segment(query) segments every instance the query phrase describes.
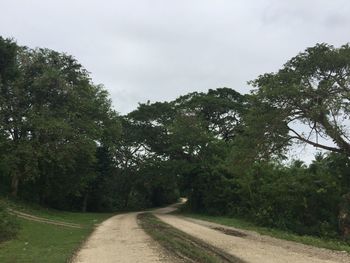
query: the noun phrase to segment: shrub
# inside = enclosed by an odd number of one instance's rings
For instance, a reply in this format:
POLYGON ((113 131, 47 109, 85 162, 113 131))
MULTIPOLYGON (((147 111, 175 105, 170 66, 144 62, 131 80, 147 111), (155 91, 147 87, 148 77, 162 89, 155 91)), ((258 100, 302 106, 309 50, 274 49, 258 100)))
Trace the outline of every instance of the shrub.
POLYGON ((303 235, 312 235, 333 238, 337 237, 350 238, 350 199, 344 200, 344 196, 350 196, 350 160, 346 157, 340 155, 330 154, 325 156, 320 155, 308 166, 299 161, 295 161, 288 166, 280 163, 258 162, 249 167, 241 174, 230 173, 222 169, 208 170, 197 174, 196 187, 189 197, 189 205, 192 211, 201 212, 214 215, 225 215, 241 217, 262 226, 271 227, 289 231, 303 235), (339 214, 343 215, 339 222, 339 214))
POLYGON ((19 225, 17 220, 16 217, 8 213, 5 206, 2 204, 0 204, 0 242, 8 240, 14 238, 17 234, 19 229, 19 225))

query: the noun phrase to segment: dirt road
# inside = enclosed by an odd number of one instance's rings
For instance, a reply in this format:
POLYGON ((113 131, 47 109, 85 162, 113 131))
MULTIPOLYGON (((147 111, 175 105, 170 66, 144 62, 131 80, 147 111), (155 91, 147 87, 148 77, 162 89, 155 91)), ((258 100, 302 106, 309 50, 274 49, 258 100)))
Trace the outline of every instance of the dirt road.
POLYGON ((216 247, 249 263, 350 263, 350 255, 340 252, 334 252, 329 250, 316 248, 296 243, 259 235, 253 232, 224 227, 225 230, 230 229, 231 231, 226 231, 227 234, 223 233, 223 226, 203 221, 180 217, 179 216, 164 214, 170 210, 164 209, 156 211, 156 216, 168 224, 184 232, 200 239, 208 244, 216 247), (220 227, 221 231, 214 230, 220 227))
MULTIPOLYGON (((225 227, 213 223, 166 214, 176 209, 174 205, 169 207, 158 209, 154 211, 157 217, 172 226, 181 230, 186 233, 198 238, 205 242, 239 258, 248 263, 350 263, 350 254, 322 249, 260 235, 254 232, 225 227)), ((169 257, 156 242, 151 239, 139 226, 137 222, 137 213, 128 213, 115 216, 102 223, 93 233, 82 248, 77 254, 73 261, 75 263, 110 263, 114 262, 125 263, 134 263, 141 262, 145 263, 158 262, 178 262, 173 258, 169 257)))
POLYGON ((125 214, 117 215, 103 222, 93 233, 72 261, 76 263, 110 263, 114 262, 123 263, 139 263, 168 262, 172 262, 170 258, 166 257, 161 248, 138 226, 136 218, 138 213, 129 213, 125 214))

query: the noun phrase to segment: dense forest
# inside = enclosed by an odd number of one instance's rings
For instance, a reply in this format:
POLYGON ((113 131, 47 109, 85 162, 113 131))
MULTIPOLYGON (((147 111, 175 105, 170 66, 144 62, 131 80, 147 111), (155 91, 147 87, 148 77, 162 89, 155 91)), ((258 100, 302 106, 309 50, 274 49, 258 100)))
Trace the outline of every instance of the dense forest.
POLYGON ((169 102, 141 103, 138 108, 126 115, 119 115, 112 107, 108 93, 104 87, 93 83, 88 72, 72 56, 46 49, 19 46, 14 40, 0 38, 0 191, 2 195, 29 201, 57 209, 91 211, 118 211, 160 206, 174 202, 181 196, 188 197, 188 208, 195 212, 243 217, 259 224, 288 230, 301 234, 348 238, 350 234, 350 134, 349 129, 350 107, 350 45, 338 48, 325 44, 318 44, 293 57, 278 72, 261 75, 249 83, 253 88, 251 94, 242 94, 230 88, 220 88, 202 92, 189 93, 169 102), (297 144, 308 144, 322 150, 309 165, 299 160, 290 161, 286 160, 289 149, 297 144))

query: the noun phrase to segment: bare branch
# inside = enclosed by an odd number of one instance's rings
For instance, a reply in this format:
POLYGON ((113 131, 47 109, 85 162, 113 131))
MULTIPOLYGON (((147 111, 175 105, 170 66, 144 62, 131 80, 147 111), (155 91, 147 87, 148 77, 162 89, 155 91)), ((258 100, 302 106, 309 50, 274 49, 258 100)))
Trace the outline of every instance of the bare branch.
POLYGON ((338 148, 332 147, 317 143, 305 138, 301 135, 291 128, 288 127, 288 128, 291 132, 295 134, 295 136, 292 136, 289 138, 293 139, 297 139, 304 142, 309 144, 315 147, 321 148, 327 150, 340 153, 344 153, 343 152, 342 150, 338 148))

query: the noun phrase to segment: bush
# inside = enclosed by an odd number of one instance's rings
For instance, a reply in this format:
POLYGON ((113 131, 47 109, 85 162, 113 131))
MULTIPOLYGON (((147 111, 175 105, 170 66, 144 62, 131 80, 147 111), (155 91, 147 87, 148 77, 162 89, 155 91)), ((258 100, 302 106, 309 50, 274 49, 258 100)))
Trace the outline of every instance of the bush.
POLYGON ((8 240, 14 238, 17 234, 19 229, 19 225, 17 220, 16 217, 10 214, 6 211, 6 207, 4 205, 0 204, 0 242, 8 240))
POLYGON ((198 173, 196 187, 189 197, 189 204, 192 211, 201 212, 213 215, 225 215, 241 217, 262 226, 271 227, 289 231, 303 235, 312 235, 333 238, 337 237, 350 238, 350 200, 344 200, 343 196, 350 196, 350 160, 346 157, 340 155, 330 154, 324 156, 320 155, 308 166, 299 161, 294 162, 288 166, 277 163, 256 163, 246 169, 245 173, 231 175, 223 170, 215 170, 198 173), (341 213, 342 221, 338 220, 341 213))
POLYGON ((338 225, 339 205, 341 201, 342 190, 338 178, 324 167, 313 171, 309 168, 305 166, 300 167, 293 165, 291 167, 269 164, 261 164, 256 166, 245 176, 240 178, 238 191, 241 201, 236 205, 244 211, 240 214, 260 225, 287 230, 300 234, 334 237, 338 235, 338 225))

